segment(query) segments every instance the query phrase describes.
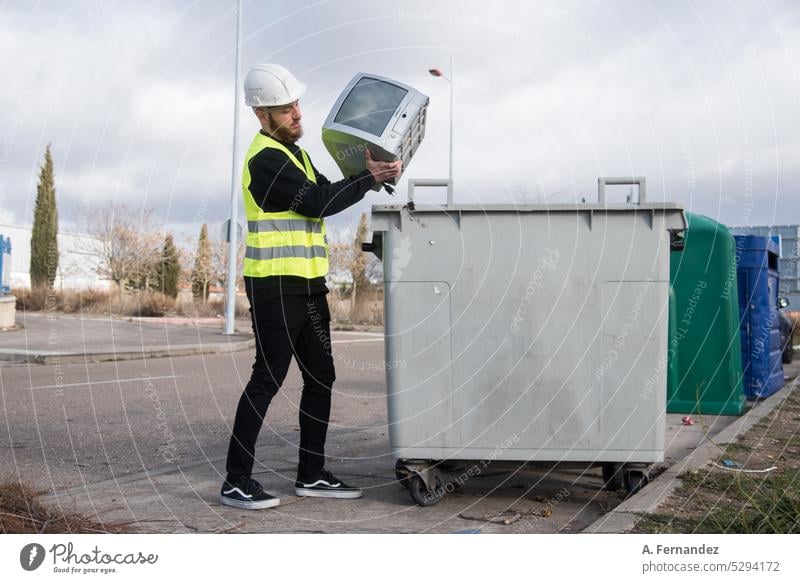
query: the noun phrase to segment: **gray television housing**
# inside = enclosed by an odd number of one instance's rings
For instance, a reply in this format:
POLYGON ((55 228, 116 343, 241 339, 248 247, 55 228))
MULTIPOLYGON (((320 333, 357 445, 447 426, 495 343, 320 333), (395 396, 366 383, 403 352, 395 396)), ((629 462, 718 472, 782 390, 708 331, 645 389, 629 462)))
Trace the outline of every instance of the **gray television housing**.
MULTIPOLYGON (((401 177, 424 138, 429 97, 409 86, 394 80, 374 74, 358 73, 348 84, 338 98, 327 117, 322 130, 322 141, 345 177, 361 173, 365 168, 365 152, 368 148, 373 158, 386 161, 402 160, 401 177), (390 104, 386 108, 365 102, 365 88, 370 86, 385 88, 384 96, 390 104), (355 109, 360 114, 349 118, 346 113, 355 109), (368 131, 365 126, 377 126, 368 131)), ((382 185, 375 185, 372 190, 379 191, 382 185)), ((388 182, 396 184, 400 176, 388 182)))

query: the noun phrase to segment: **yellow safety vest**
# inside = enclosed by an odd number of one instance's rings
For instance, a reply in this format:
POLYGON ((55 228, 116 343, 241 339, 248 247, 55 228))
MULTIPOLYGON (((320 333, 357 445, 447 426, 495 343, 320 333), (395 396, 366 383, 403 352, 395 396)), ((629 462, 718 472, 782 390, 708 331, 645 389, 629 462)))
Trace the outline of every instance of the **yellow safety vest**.
POLYGON ((293 211, 264 212, 255 201, 249 189, 251 178, 249 167, 250 160, 265 148, 273 148, 281 151, 304 173, 310 182, 316 184, 316 177, 307 153, 301 149, 303 164, 285 147, 274 139, 260 133, 255 136, 245 157, 242 181, 245 213, 248 225, 248 231, 244 264, 244 275, 251 277, 284 276, 297 276, 310 279, 325 276, 328 272, 328 249, 324 221, 320 218, 310 218, 293 211))

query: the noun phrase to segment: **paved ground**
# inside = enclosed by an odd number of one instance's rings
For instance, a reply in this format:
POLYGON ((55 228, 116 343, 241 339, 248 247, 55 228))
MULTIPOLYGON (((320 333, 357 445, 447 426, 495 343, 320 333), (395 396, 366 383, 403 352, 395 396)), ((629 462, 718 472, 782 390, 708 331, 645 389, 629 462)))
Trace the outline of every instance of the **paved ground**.
POLYGON ((232 335, 221 334, 223 324, 220 320, 215 325, 207 319, 186 325, 176 325, 169 320, 149 319, 132 319, 101 317, 80 317, 72 315, 57 314, 49 316, 44 313, 18 313, 16 318, 19 329, 0 333, 0 361, 55 364, 132 359, 161 356, 176 356, 241 350, 253 345, 249 322, 241 322, 237 329, 244 332, 232 335))
MULTIPOLYGON (((12 364, 0 368, 0 394, 4 416, 0 422, 0 469, 5 479, 18 475, 50 493, 49 501, 108 520, 136 520, 142 528, 168 532, 218 531, 257 532, 451 532, 479 530, 483 532, 580 532, 621 502, 621 495, 602 491, 599 470, 581 470, 501 472, 489 467, 436 507, 418 508, 395 479, 386 428, 385 387, 382 335, 356 332, 335 332, 334 337, 338 376, 329 441, 329 467, 343 478, 366 487, 365 499, 333 501, 295 498, 292 487, 298 444, 297 409, 302 381, 294 363, 281 394, 275 399, 259 441, 257 477, 284 501, 280 508, 249 513, 220 506, 217 501, 230 427, 238 397, 250 372, 251 351, 98 363, 12 364), (512 507, 523 517, 509 525, 488 522, 484 519, 512 507)), ((668 415, 667 463, 682 460, 706 439, 703 426, 682 427, 679 415, 668 415)), ((718 435, 734 418, 706 418, 708 437, 718 435)))

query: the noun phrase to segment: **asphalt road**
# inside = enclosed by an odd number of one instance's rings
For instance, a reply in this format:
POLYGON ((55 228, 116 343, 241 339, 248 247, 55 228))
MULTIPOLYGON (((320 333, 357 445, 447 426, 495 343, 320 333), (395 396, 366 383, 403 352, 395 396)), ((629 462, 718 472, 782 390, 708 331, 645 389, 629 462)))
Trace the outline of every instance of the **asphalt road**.
MULTIPOLYGON (((208 492, 201 493, 208 504, 214 504, 218 490, 219 476, 224 460, 237 400, 249 376, 252 354, 248 352, 86 364, 40 365, 9 365, 0 367, 0 396, 3 414, 0 424, 1 479, 20 477, 44 492, 58 493, 109 480, 174 470, 176 466, 193 465, 207 473, 208 492)), ((385 382, 382 335, 339 331, 333 335, 337 372, 328 446, 329 466, 349 481, 369 487, 364 501, 347 501, 348 506, 325 506, 334 514, 325 532, 362 531, 368 516, 375 529, 389 532, 452 531, 480 528, 485 532, 577 532, 621 501, 618 494, 600 491, 599 471, 517 472, 484 471, 434 508, 416 508, 407 493, 395 480, 386 427, 385 382), (481 518, 509 508, 536 513, 544 509, 543 516, 528 515, 511 525, 488 523, 481 518)), ((255 471, 268 488, 291 493, 288 476, 293 476, 299 432, 297 412, 301 389, 301 377, 294 362, 283 388, 272 404, 258 446, 275 446, 275 457, 261 457, 255 471)), ((307 530, 308 515, 280 524, 280 530, 307 530)), ((312 516, 318 500, 306 507, 312 516)), ((200 531, 216 528, 210 523, 200 531)))
MULTIPOLYGON (((102 363, 51 365, 17 365, 0 367, 0 392, 4 417, 0 441, 4 474, 16 469, 23 478, 48 489, 70 487, 166 465, 217 457, 225 455, 236 405, 250 373, 252 352, 244 352, 102 363)), ((346 332, 336 334, 337 345, 337 380, 330 430, 380 426, 385 423, 385 378, 380 366, 383 354, 382 337, 346 332)), ((282 434, 298 430, 297 411, 303 381, 294 362, 282 389, 269 410, 267 425, 262 430, 261 441, 268 441, 271 432, 282 434)))

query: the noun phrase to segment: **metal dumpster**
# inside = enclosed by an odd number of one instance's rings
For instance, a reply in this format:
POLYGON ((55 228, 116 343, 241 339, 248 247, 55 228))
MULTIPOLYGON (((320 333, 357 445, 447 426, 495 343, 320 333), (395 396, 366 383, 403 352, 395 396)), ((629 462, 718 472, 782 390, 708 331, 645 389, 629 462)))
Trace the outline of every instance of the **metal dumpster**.
POLYGON ((645 202, 643 178, 632 181, 640 184, 640 200, 627 204, 605 204, 602 187, 613 179, 601 179, 598 204, 484 205, 453 204, 450 188, 446 206, 414 204, 414 190, 421 182, 409 180, 409 203, 372 206, 373 241, 364 246, 383 259, 385 288, 385 339, 390 445, 397 460, 396 473, 421 505, 436 504, 451 483, 474 467, 471 463, 532 462, 602 464, 607 487, 637 489, 646 481, 645 467, 664 458, 670 245, 687 225, 680 204, 645 202))
POLYGON ((735 235, 739 307, 741 319, 740 332, 745 395, 752 400, 768 397, 784 386, 784 382, 778 300, 779 279, 778 266, 778 243, 768 237, 755 235, 735 235))

